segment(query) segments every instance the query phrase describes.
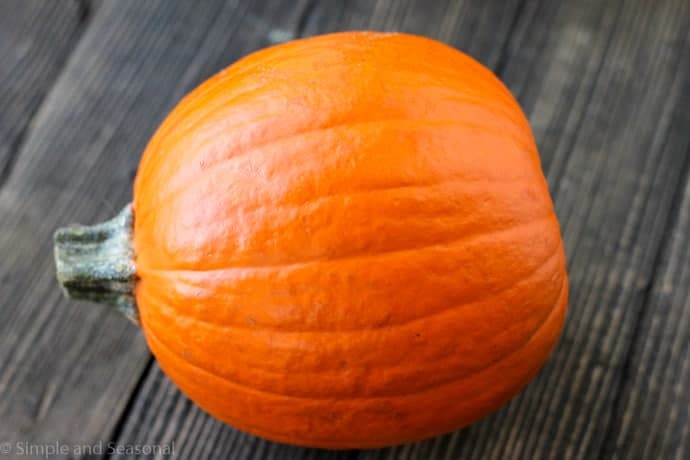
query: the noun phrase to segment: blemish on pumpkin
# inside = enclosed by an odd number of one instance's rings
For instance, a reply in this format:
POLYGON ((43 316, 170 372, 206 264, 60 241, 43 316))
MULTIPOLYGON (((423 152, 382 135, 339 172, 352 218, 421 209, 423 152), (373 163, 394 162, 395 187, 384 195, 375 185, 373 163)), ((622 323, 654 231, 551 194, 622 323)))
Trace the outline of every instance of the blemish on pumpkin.
POLYGON ((246 319, 247 323, 251 326, 255 326, 256 325, 256 321, 255 319, 251 317, 247 317, 246 319))
POLYGON ((392 317, 391 313, 387 313, 386 315, 375 322, 374 325, 375 328, 383 328, 388 327, 389 329, 392 321, 392 317))

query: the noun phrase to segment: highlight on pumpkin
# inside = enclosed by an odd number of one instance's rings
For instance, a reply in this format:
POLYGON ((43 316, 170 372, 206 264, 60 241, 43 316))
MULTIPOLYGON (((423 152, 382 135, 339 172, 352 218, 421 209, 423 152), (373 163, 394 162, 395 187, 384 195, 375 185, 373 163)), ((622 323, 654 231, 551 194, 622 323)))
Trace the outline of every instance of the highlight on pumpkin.
POLYGON ((114 305, 140 325, 151 351, 164 371, 189 398, 212 415, 237 428, 268 439, 291 444, 342 449, 386 446, 427 438, 461 428, 491 413, 516 395, 539 371, 558 339, 567 309, 568 287, 562 238, 529 124, 509 90, 486 68, 464 53, 435 41, 414 35, 349 32, 312 37, 267 48, 243 58, 197 87, 172 110, 144 150, 134 185, 133 202, 113 221, 92 227, 73 227, 56 232, 57 276, 69 296, 114 305))

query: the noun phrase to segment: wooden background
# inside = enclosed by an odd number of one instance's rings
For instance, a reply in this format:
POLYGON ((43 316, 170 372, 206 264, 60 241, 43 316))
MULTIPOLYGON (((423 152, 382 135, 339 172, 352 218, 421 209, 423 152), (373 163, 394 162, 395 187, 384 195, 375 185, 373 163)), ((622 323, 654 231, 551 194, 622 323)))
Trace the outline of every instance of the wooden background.
POLYGON ((689 0, 303 0, 0 0, 0 443, 13 443, 9 457, 18 457, 16 442, 63 443, 174 444, 176 458, 299 459, 521 459, 689 459, 690 455, 690 4, 689 0), (433 36, 474 55, 502 78, 521 102, 532 124, 564 234, 571 285, 570 309, 563 337, 546 367, 521 395, 497 413, 464 430, 424 442, 382 450, 338 452, 303 449, 262 441, 216 422, 179 393, 154 362, 138 329, 106 307, 64 301, 55 280, 50 236, 56 227, 72 222, 92 223, 108 218, 131 198, 132 181, 144 144, 173 105, 196 84, 248 52, 285 39, 344 29, 400 30, 433 36))

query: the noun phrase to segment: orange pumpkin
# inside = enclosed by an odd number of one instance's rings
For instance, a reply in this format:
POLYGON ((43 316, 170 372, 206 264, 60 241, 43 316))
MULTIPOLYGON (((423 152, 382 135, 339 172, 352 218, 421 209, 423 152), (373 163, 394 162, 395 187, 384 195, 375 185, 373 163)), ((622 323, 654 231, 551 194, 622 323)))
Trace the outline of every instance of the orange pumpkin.
POLYGON ((133 238, 136 307, 147 342, 165 373, 196 403, 217 418, 250 433, 286 443, 333 448, 377 447, 421 439, 460 428, 495 410, 519 392, 539 371, 559 336, 566 311, 568 286, 561 235, 530 128, 515 99, 492 73, 470 57, 440 43, 413 35, 354 32, 320 36, 271 47, 246 57, 200 85, 171 112, 146 148, 135 183, 133 238))

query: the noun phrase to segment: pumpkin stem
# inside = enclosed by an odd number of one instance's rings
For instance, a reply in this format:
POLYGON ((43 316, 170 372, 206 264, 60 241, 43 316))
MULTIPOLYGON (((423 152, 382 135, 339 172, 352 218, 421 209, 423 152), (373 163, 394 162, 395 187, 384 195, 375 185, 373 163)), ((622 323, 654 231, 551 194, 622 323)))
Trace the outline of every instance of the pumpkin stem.
POLYGON ((117 216, 106 222, 90 226, 74 225, 58 229, 54 235, 54 252, 58 280, 68 298, 85 300, 113 305, 122 313, 135 323, 140 323, 134 295, 136 276, 132 243, 132 232, 133 216, 131 204, 128 204, 117 216))

